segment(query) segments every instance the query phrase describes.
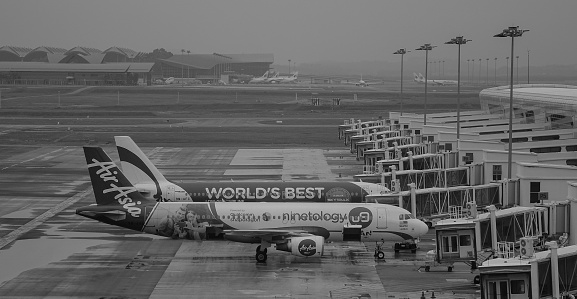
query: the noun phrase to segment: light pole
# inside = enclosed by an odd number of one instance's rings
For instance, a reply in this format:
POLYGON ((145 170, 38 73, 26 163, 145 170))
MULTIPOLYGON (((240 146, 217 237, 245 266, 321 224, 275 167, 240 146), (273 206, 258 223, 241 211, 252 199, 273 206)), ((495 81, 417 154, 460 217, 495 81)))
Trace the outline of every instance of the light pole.
POLYGON ((471 72, 473 85, 475 84, 475 80, 474 76, 475 72, 474 68, 475 64, 475 59, 473 59, 471 60, 472 64, 472 70, 471 72))
POLYGON ((457 80, 458 84, 457 83, 458 88, 457 103, 457 150, 458 148, 458 143, 460 139, 460 64, 461 58, 460 60, 461 45, 465 44, 471 40, 464 39, 463 36, 459 36, 455 38, 454 38, 444 44, 457 44, 458 46, 458 76, 457 80))
POLYGON ((489 58, 486 58, 486 84, 488 87, 488 68, 489 58))
POLYGON ((506 75, 505 77, 506 79, 509 74, 509 57, 506 57, 506 75))
POLYGON ((529 67, 529 56, 530 52, 531 51, 527 50, 527 84, 530 84, 529 67))
POLYGON ((442 67, 442 76, 444 79, 444 62, 445 62, 443 59, 442 64, 443 62, 442 67))
POLYGON ((497 65, 497 58, 494 58, 494 63, 495 61, 494 68, 494 84, 496 87, 497 83, 497 79, 496 81, 497 73, 496 67, 497 65))
POLYGON ((289 77, 291 73, 290 73, 291 59, 288 59, 288 64, 289 62, 288 67, 289 65, 288 72, 289 77))
POLYGON ((426 125, 427 107, 427 95, 428 67, 428 52, 437 46, 433 46, 430 44, 425 44, 416 49, 417 50, 421 50, 425 51, 426 55, 426 59, 425 82, 425 91, 424 120, 424 125, 426 125))
POLYGON ((470 78, 469 69, 469 65, 470 59, 467 59, 467 72, 468 70, 467 76, 467 80, 470 85, 470 78))
POLYGON ((481 75, 482 63, 482 59, 479 59, 479 73, 478 80, 480 86, 481 84, 481 75))
POLYGON ((503 32, 493 36, 496 37, 511 37, 511 63, 510 86, 510 92, 509 115, 509 138, 508 161, 508 179, 510 180, 512 176, 512 129, 513 107, 513 66, 514 44, 514 38, 522 36, 524 32, 528 31, 530 30, 522 30, 517 26, 515 27, 510 27, 503 30, 503 32))
POLYGON ((519 56, 516 56, 517 61, 516 70, 516 83, 519 84, 518 70, 519 66, 519 56))
POLYGON ((411 51, 408 51, 404 48, 402 48, 393 53, 394 54, 400 54, 401 56, 401 83, 400 102, 401 106, 400 107, 400 114, 402 117, 403 111, 403 68, 404 54, 411 51))

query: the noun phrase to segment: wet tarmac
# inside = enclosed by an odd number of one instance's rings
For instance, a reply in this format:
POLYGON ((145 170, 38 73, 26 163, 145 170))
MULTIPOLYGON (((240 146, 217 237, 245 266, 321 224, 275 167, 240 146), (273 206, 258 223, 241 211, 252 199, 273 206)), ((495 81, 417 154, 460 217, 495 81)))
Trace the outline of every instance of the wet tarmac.
MULTIPOLYGON (((423 270, 427 251, 434 248, 434 231, 424 237, 416 254, 408 252, 394 253, 391 246, 385 247, 385 260, 375 260, 373 253, 375 245, 356 242, 328 243, 323 258, 309 259, 293 256, 285 252, 270 250, 267 264, 257 264, 254 258, 255 245, 223 241, 182 241, 147 235, 104 224, 76 215, 74 209, 94 202, 81 147, 11 147, 11 155, 0 155, 0 297, 57 298, 273 298, 419 298, 424 294, 426 298, 456 298, 478 298, 479 294, 468 266, 456 264, 452 273, 444 267, 433 267, 429 273, 423 270)), ((142 149, 168 178, 174 181, 268 179, 281 180, 350 180, 362 167, 345 147, 341 150, 194 148, 147 147, 142 149)), ((116 162, 118 157, 114 147, 109 145, 103 148, 116 162)))

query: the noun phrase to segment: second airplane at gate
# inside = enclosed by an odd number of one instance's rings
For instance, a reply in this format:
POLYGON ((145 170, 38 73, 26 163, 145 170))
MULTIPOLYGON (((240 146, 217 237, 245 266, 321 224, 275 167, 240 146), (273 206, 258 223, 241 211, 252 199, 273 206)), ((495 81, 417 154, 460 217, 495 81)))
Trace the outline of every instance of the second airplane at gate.
POLYGON ((289 202, 334 202, 357 203, 365 202, 366 196, 388 193, 389 189, 377 184, 361 182, 339 182, 310 180, 294 181, 221 181, 187 182, 175 184, 167 180, 129 136, 115 136, 121 167, 128 180, 147 198, 153 198, 158 201, 195 201, 199 202, 212 201, 248 201, 259 202, 263 201, 270 202, 278 201, 289 202))

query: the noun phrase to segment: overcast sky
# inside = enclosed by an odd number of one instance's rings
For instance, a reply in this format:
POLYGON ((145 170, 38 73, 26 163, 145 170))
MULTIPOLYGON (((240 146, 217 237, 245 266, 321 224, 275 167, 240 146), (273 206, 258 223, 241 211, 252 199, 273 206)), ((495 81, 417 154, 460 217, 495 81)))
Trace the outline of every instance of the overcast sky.
MULTIPOLYGON (((510 25, 531 30, 515 40, 516 55, 526 58, 530 49, 531 65, 576 64, 577 38, 577 0, 357 0, 232 0, 228 1, 152 0, 0 0, 0 46, 21 46, 26 47, 49 46, 69 49, 76 46, 92 47, 102 50, 115 46, 146 52, 162 47, 178 55, 182 48, 198 54, 214 53, 273 53, 277 64, 287 64, 288 58, 297 63, 339 60, 348 62, 363 61, 396 61, 400 58, 391 53, 400 48, 415 49, 426 42, 439 46, 429 53, 429 59, 456 59, 457 46, 442 44, 452 38, 461 35, 474 41, 462 47, 462 59, 503 58, 510 55, 510 39, 491 37, 510 25)), ((420 52, 412 51, 411 56, 425 56, 420 52)))

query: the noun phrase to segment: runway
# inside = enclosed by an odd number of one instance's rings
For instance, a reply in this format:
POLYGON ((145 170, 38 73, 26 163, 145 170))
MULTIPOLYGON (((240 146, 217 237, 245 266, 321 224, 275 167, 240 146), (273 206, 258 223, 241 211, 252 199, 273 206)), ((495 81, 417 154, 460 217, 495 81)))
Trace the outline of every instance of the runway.
MULTIPOLYGON (((54 146, 38 147, 7 147, 0 159, 0 203, 2 207, 0 214, 0 265, 0 297, 139 298, 392 298, 411 298, 424 290, 437 289, 436 298, 452 298, 452 290, 461 290, 460 298, 474 298, 476 290, 472 283, 473 276, 464 265, 448 275, 443 268, 437 276, 418 269, 424 262, 426 251, 433 248, 434 235, 428 234, 416 255, 405 251, 395 255, 390 246, 385 248, 385 260, 375 260, 373 256, 374 245, 356 242, 328 243, 323 258, 311 259, 301 258, 271 249, 267 264, 257 264, 254 259, 255 245, 225 241, 183 241, 141 234, 94 221, 75 215, 75 208, 93 203, 93 197, 81 147, 54 146)), ((269 149, 189 148, 149 147, 143 149, 165 174, 167 178, 187 180, 274 179, 351 180, 359 166, 346 150, 269 149)), ((104 146, 115 161, 117 156, 114 146, 104 146)))

